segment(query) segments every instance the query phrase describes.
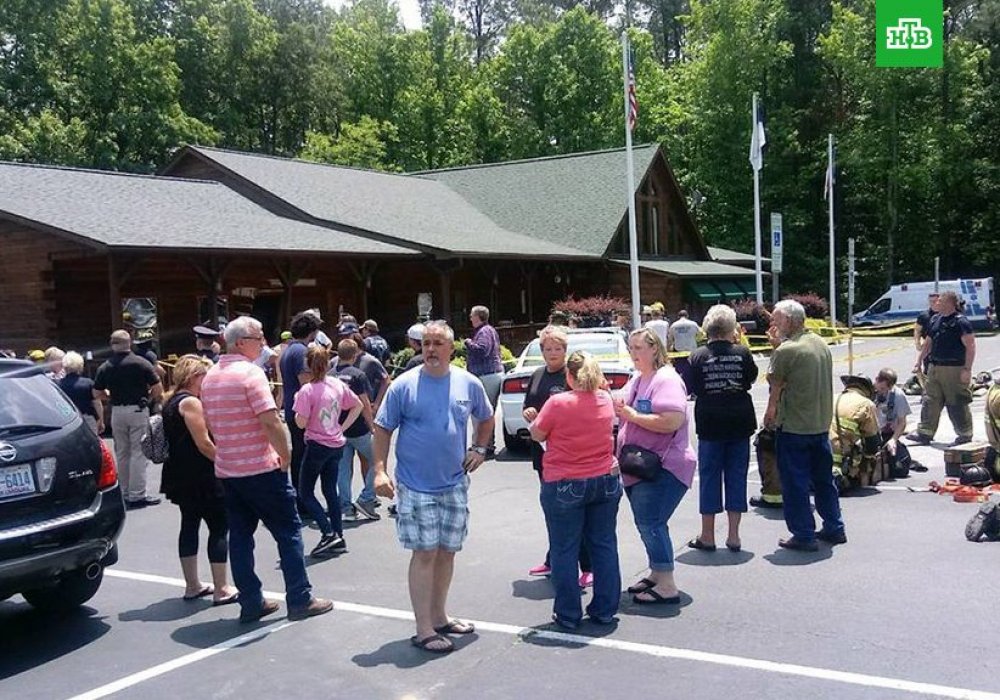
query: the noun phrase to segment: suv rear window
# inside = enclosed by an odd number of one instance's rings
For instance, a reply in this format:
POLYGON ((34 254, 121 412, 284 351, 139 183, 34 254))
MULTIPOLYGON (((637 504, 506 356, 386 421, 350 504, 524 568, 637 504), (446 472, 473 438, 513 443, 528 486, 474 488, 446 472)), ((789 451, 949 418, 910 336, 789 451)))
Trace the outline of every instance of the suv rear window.
MULTIPOLYGON (((622 339, 618 335, 608 334, 606 336, 594 337, 595 336, 581 337, 569 336, 567 355, 579 351, 587 352, 594 356, 600 362, 617 362, 626 359, 629 355, 622 339)), ((536 367, 542 365, 544 362, 539 341, 534 339, 528 346, 525 356, 523 367, 536 367)))
POLYGON ((22 426, 62 427, 70 422, 77 412, 75 408, 58 389, 51 379, 40 374, 26 377, 13 377, 0 375, 0 435, 5 430, 22 426))

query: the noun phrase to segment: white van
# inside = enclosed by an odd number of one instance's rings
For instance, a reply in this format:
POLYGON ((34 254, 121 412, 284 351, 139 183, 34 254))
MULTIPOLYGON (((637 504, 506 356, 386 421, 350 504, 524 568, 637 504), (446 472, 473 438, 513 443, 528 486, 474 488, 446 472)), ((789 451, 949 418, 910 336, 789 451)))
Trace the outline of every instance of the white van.
MULTIPOLYGON (((893 285, 866 310, 854 315, 853 320, 855 326, 865 326, 913 320, 928 307, 928 295, 935 291, 935 282, 915 282, 893 285)), ((988 328, 987 307, 991 307, 995 313, 995 301, 994 282, 992 278, 975 279, 941 280, 938 284, 938 292, 953 291, 957 293, 960 299, 965 301, 964 313, 975 328, 988 328)))

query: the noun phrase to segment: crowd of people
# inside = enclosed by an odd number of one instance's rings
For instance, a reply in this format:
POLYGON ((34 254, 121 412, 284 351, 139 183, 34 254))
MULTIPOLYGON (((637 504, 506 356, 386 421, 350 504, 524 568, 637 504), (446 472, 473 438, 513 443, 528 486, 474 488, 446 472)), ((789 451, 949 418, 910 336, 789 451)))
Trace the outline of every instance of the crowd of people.
MULTIPOLYGON (((466 369, 451 364, 455 333, 444 320, 415 324, 405 334, 415 356, 393 381, 385 368, 391 352, 376 323, 342 316, 331 340, 314 308, 297 314, 275 348, 269 348, 259 320, 238 316, 219 331, 207 324, 195 327, 196 349, 175 363, 166 392, 162 372, 133 348, 129 333, 118 329, 110 337, 111 355, 88 380, 81 355, 52 348, 44 353, 51 372, 95 432, 103 432, 107 400, 122 490, 129 509, 158 504, 146 483, 147 462, 138 445, 153 406, 160 405, 170 455, 164 464, 160 490, 181 512, 178 552, 188 600, 211 596, 215 605, 239 603, 241 622, 252 622, 277 611, 278 603, 264 599, 254 560, 254 533, 262 523, 277 543, 290 620, 324 614, 333 604, 313 594, 305 563, 302 518, 312 519, 321 534, 309 556, 323 559, 345 553, 344 519, 379 519, 380 498, 390 499, 400 545, 411 552, 407 584, 416 622, 412 644, 430 653, 454 650, 451 635, 472 633, 474 625, 448 616, 447 601, 456 559, 468 532, 470 475, 494 453, 494 416, 503 376, 499 337, 484 306, 471 308, 466 369), (199 529, 205 522, 212 584, 203 583, 198 572, 199 529), (362 488, 356 501, 351 496, 355 454, 359 458, 362 488), (387 469, 394 434, 395 472, 387 469)), ((544 362, 529 379, 523 405, 549 543, 545 559, 528 573, 549 576, 555 592, 553 622, 564 629, 577 629, 585 615, 599 626, 614 623, 622 587, 616 523, 622 495, 626 496, 649 572, 626 587, 636 605, 676 605, 680 602, 670 521, 697 475, 701 530, 685 544, 692 549, 715 552, 717 515, 726 514, 725 548, 740 552, 742 519, 750 505, 781 508, 790 535, 777 543, 788 550, 817 551, 820 540, 835 546, 848 542, 839 493, 893 476, 872 464, 912 463, 901 440, 929 442, 946 407, 962 444, 972 433, 966 389, 976 343, 953 294, 944 292, 919 323, 916 370, 927 377, 920 428, 906 436, 908 405, 888 367, 875 378, 844 377, 845 393, 833 398, 833 358, 826 342, 806 327, 804 307, 790 299, 774 304, 768 336, 773 349, 766 372, 770 396, 759 427, 750 392, 759 374, 731 306, 710 307, 699 327, 682 309, 671 324, 658 304, 643 327, 631 330, 619 316, 635 371, 618 397, 612 395, 598 359, 584 352, 568 353, 569 337, 562 316, 538 333, 544 362), (760 498, 747 498, 751 440, 756 432, 758 446, 770 444, 771 460, 758 458, 764 484, 760 498), (594 593, 585 609, 579 593, 590 586, 594 593), (671 363, 669 351, 689 353, 671 363), (822 522, 817 530, 810 495, 822 522)))

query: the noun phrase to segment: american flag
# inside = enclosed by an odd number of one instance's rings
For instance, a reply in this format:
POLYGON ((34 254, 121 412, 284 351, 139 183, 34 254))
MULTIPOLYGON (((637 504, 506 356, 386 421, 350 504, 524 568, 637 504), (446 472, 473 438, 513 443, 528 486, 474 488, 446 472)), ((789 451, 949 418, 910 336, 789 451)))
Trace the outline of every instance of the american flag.
POLYGON ((633 131, 638 118, 638 105, 636 93, 632 51, 629 51, 628 56, 628 126, 630 131, 633 131))

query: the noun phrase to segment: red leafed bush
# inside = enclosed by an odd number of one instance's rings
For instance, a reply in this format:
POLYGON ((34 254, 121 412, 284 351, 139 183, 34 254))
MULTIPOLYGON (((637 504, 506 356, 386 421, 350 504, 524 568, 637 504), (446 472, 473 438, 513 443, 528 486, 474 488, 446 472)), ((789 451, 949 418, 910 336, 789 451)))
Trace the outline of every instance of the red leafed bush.
POLYGON ((807 318, 820 319, 826 318, 829 314, 829 305, 826 299, 813 292, 807 292, 809 293, 788 295, 786 298, 792 299, 798 302, 804 307, 807 318))
POLYGON ((748 323, 756 324, 748 328, 748 332, 759 334, 765 333, 770 321, 770 314, 764 306, 751 299, 746 299, 735 302, 733 306, 738 321, 748 323))
POLYGON ((597 327, 611 325, 615 313, 620 310, 629 308, 629 304, 623 299, 615 297, 599 296, 593 296, 580 299, 570 296, 554 304, 551 311, 561 311, 579 319, 579 327, 597 327))

